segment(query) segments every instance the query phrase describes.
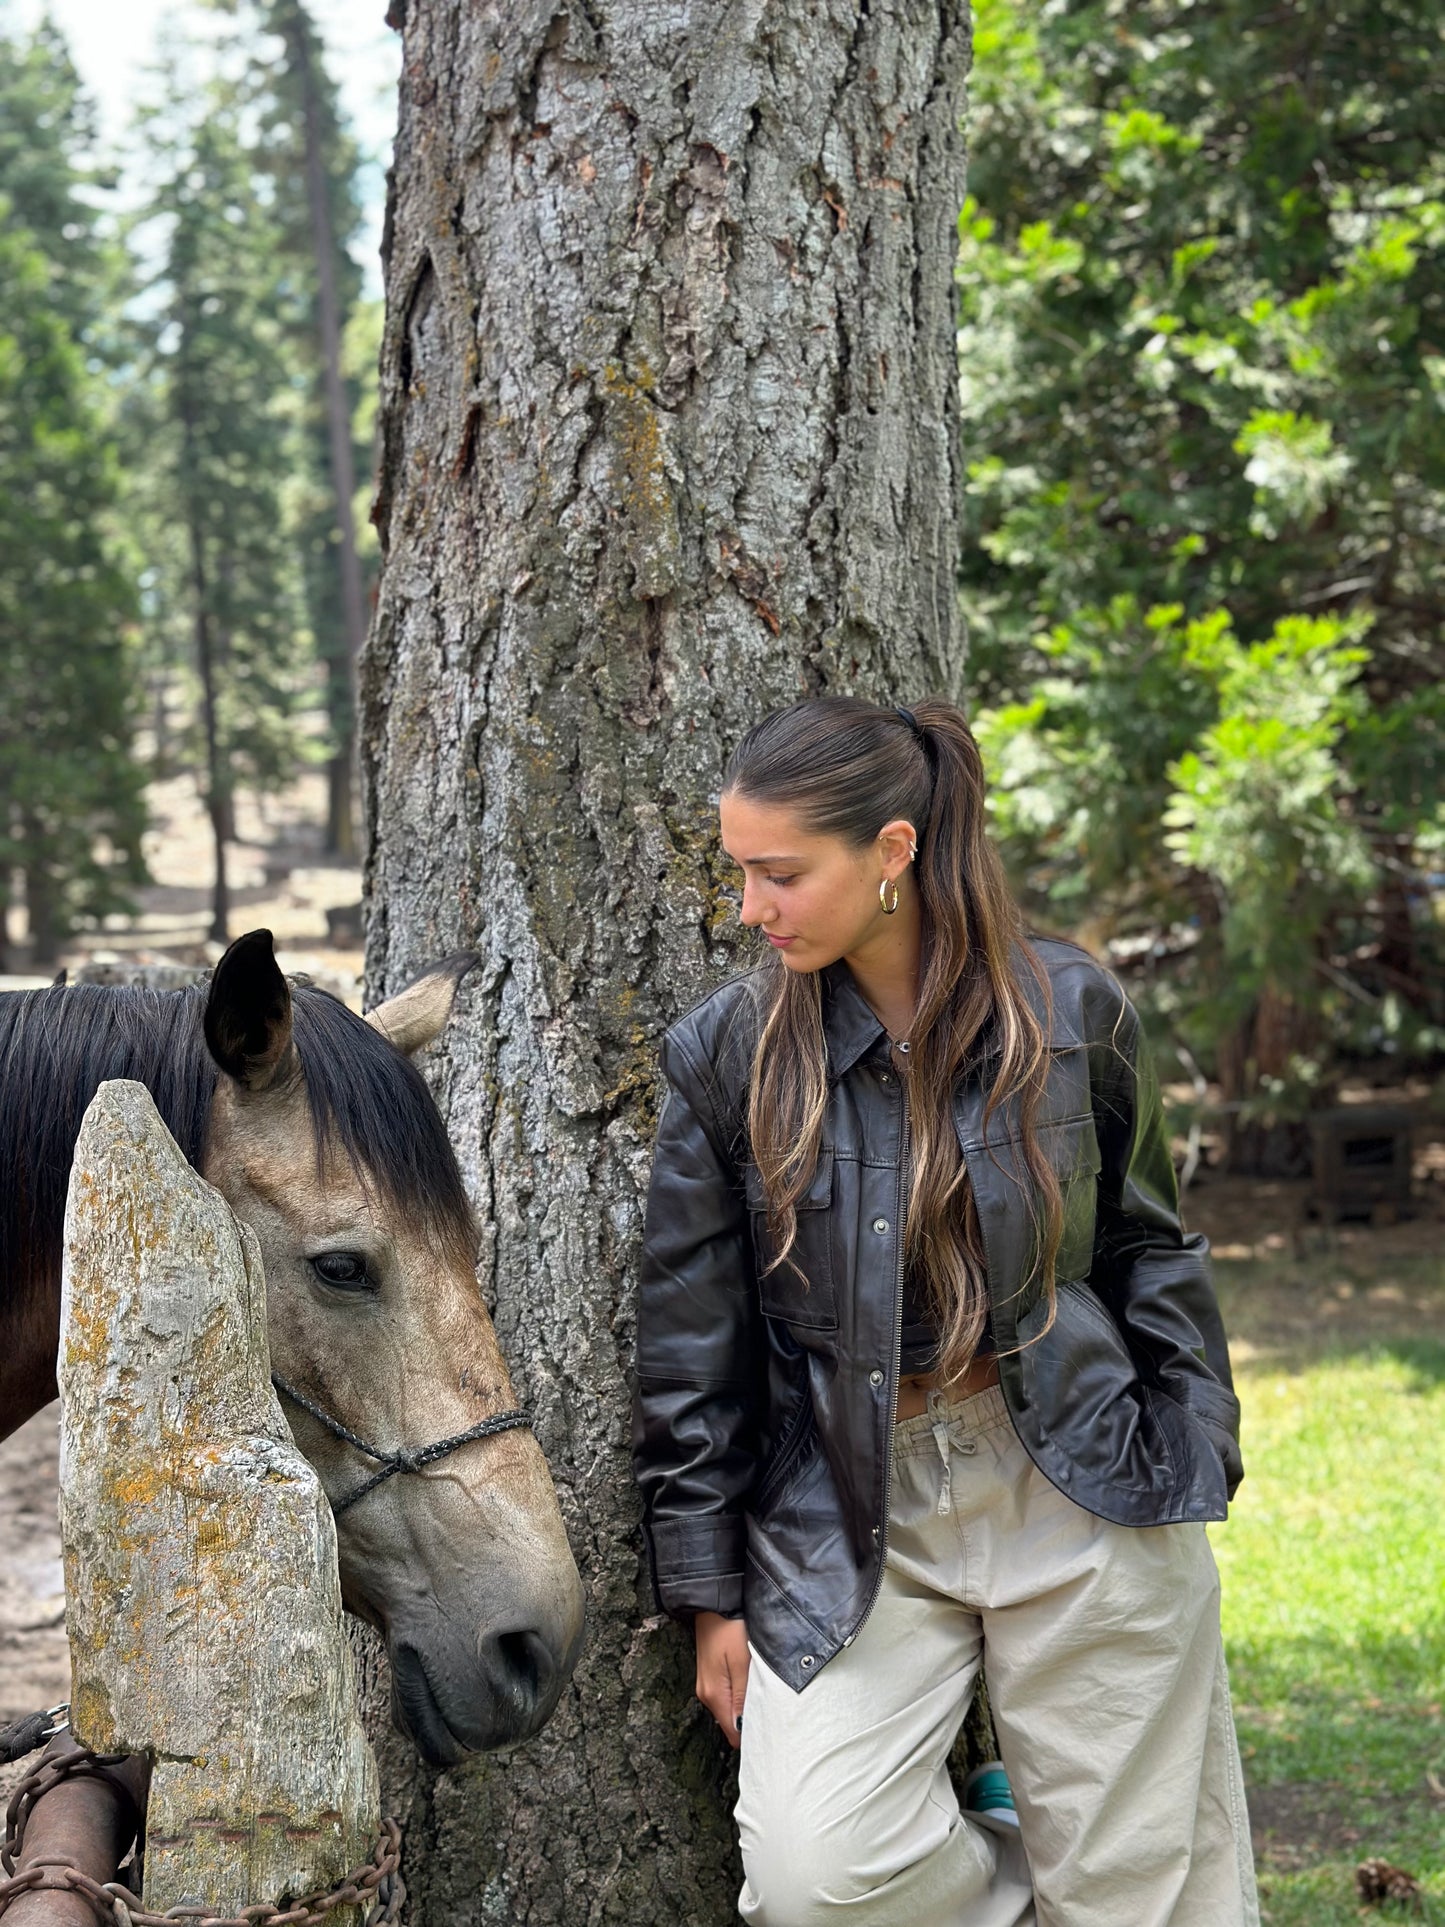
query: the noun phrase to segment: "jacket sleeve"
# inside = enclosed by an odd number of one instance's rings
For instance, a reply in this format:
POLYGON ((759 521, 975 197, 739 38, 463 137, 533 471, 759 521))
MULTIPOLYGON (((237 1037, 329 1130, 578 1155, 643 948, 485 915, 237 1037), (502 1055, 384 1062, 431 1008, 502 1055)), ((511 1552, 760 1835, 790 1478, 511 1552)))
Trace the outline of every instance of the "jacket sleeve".
POLYGON ((1132 1003, 1110 978, 1111 1008, 1091 1047, 1094 1116, 1101 1153, 1092 1285, 1117 1322, 1144 1378, 1182 1406, 1204 1431, 1223 1461, 1230 1498, 1244 1475, 1239 1443, 1239 1404, 1233 1393, 1226 1338, 1214 1288, 1207 1239, 1183 1228, 1162 1103, 1151 1051, 1132 1003))
POLYGON ((742 1180, 711 1101, 707 1081, 675 1035, 663 1041, 661 1064, 666 1083, 646 1211, 637 1313, 637 1390, 634 1409, 633 1462, 644 1505, 644 1526, 657 1596, 664 1609, 678 1618, 706 1609, 736 1617, 742 1611, 744 1507, 757 1467, 757 1408, 762 1387, 761 1336, 751 1237, 742 1180))

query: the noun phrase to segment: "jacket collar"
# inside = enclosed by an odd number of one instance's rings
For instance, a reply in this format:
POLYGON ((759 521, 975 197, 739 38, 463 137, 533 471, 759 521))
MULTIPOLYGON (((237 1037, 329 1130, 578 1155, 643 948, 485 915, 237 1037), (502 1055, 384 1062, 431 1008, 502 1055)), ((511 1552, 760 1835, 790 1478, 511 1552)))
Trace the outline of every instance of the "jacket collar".
MULTIPOLYGON (((887 1035, 886 1029, 864 998, 846 962, 840 958, 822 969, 822 1016, 830 1081, 836 1082, 887 1035)), ((1048 1022, 1042 994, 1031 971, 1016 952, 1015 965, 1022 993, 1042 1025, 1048 1022)), ((1050 1044, 1054 1049, 1080 1041, 1056 1007, 1050 1044)), ((989 1022, 979 1043, 979 1057, 991 1056, 1001 1048, 989 1022)))
POLYGON ((846 962, 841 957, 822 969, 822 1018, 828 1061, 829 1081, 837 1081, 887 1035, 886 1029, 864 998, 846 962))

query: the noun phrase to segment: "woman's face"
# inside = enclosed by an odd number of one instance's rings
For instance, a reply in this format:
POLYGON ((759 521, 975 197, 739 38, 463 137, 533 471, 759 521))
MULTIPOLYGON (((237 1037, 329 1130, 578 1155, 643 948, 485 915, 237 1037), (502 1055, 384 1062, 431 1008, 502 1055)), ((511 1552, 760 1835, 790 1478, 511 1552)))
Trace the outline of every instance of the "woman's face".
POLYGON ((809 833, 790 810, 726 791, 719 804, 722 849, 743 872, 742 924, 759 928, 790 968, 803 973, 822 969, 840 957, 859 955, 883 934, 893 937, 900 921, 883 914, 878 893, 884 876, 900 879, 900 890, 911 888, 911 879, 905 880, 913 826, 901 821, 885 825, 878 838, 860 850, 837 836, 809 833))

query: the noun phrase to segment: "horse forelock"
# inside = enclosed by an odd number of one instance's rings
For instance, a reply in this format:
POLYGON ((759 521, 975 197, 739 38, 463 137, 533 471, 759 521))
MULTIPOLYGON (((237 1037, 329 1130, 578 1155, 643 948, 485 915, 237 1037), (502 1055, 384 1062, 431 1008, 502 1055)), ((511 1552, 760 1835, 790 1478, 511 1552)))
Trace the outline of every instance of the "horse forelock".
POLYGON ((453 1258, 471 1264, 478 1241, 475 1220, 447 1132, 426 1082, 412 1061, 335 997, 313 986, 293 986, 293 1034, 304 1082, 318 1158, 323 1160, 332 1144, 340 1147, 368 1189, 372 1180, 395 1212, 423 1224, 453 1258))
MULTIPOLYGON (((74 1147, 86 1108, 101 1082, 122 1077, 146 1084, 170 1133, 195 1169, 204 1164, 208 1124, 220 1072, 207 1051, 202 1026, 208 987, 203 983, 177 990, 83 984, 0 995, 0 1321, 9 1324, 25 1315, 27 1299, 59 1279, 66 1195, 74 1147)), ((369 1189, 373 1185, 397 1214, 423 1224, 451 1255, 470 1262, 476 1247, 475 1222, 449 1140, 425 1081, 412 1063, 336 998, 312 985, 292 985, 294 1040, 308 1105, 319 1170, 338 1147, 369 1189)))

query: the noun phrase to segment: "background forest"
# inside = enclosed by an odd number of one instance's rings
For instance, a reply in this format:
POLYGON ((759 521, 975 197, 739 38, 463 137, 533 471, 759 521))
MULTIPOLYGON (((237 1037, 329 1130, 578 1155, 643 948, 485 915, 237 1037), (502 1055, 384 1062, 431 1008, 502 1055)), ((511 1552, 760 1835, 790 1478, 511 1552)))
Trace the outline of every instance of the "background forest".
MULTIPOLYGON (((1445 163, 1431 138, 1444 90, 1439 29, 1415 6, 1345 5, 1320 20, 1294 9, 979 1, 972 86, 971 194, 959 221, 960 368, 970 500, 959 582, 971 636, 966 682, 994 780, 997 830, 1037 923, 1076 932, 1129 972, 1242 1169, 1302 1169, 1302 1117, 1365 1057, 1429 1064, 1445 1042, 1441 533, 1445 454, 1445 163)), ((141 189, 122 200, 61 32, 0 30, 0 950, 44 969, 72 935, 124 910, 143 875, 144 788, 159 770, 194 769, 211 824, 217 879, 211 936, 229 927, 225 863, 237 791, 279 787, 307 762, 328 766, 327 849, 353 852, 352 667, 363 630, 377 303, 360 300, 356 152, 305 0, 230 0, 173 18, 135 120, 141 189)))
POLYGON ((0 808, 0 946, 16 943, 20 900, 31 966, 52 965, 69 936, 126 907, 144 875, 145 784, 174 767, 194 769, 213 831, 215 880, 212 937, 223 941, 228 925, 227 855, 238 788, 274 789, 316 759, 328 765, 327 848, 353 856, 352 664, 364 630, 365 499, 378 303, 360 302, 356 148, 342 124, 315 25, 301 0, 242 1, 169 21, 136 115, 125 195, 61 32, 47 17, 30 33, 0 32, 0 808))
POLYGON ((960 225, 961 357, 972 502, 960 571, 972 635, 969 675, 1004 839, 1041 915, 1147 960, 1155 1013, 1220 1086, 1238 1165, 1299 1164, 1299 1133, 1259 1130, 1325 1099, 1351 1058, 1433 1056, 1445 1041, 1440 909, 1445 855, 1445 700, 1441 550, 1445 471, 1445 164, 1437 138, 1445 79, 1440 20, 1418 5, 1344 4, 1325 13, 1239 4, 1042 6, 985 0, 977 8, 970 198, 960 225))

